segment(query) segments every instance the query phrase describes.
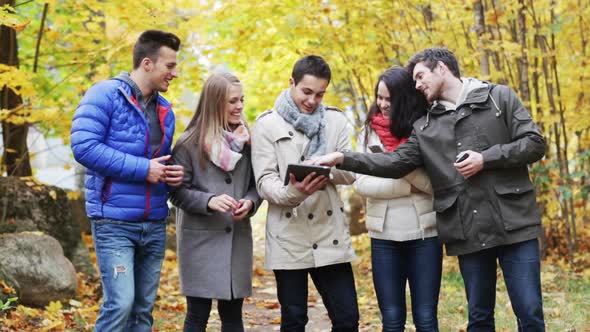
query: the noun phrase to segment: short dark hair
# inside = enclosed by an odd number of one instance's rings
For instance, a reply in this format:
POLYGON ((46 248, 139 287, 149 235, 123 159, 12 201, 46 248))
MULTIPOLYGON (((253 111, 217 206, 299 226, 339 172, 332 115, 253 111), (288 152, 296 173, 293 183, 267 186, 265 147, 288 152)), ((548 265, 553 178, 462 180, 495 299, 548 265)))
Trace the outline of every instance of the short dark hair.
MULTIPOLYGON (((375 100, 371 106, 365 122, 365 128, 369 128, 371 123, 371 119, 377 114, 381 112, 376 103, 379 83, 383 82, 387 88, 390 95, 390 118, 389 128, 392 135, 399 139, 405 138, 409 137, 412 131, 414 122, 425 114, 428 106, 425 96, 420 92, 415 89, 415 84, 411 74, 406 67, 393 66, 389 68, 380 75, 375 86, 375 100)), ((369 130, 365 129, 365 144, 367 144, 369 130)))
POLYGON ((159 50, 162 46, 168 47, 175 51, 178 51, 180 47, 180 39, 175 35, 168 32, 157 30, 147 30, 140 35, 133 49, 133 69, 137 69, 144 58, 150 58, 154 63, 157 59, 159 50))
POLYGON ((318 78, 325 79, 330 83, 331 77, 331 72, 330 68, 328 64, 322 57, 315 55, 309 55, 303 57, 296 62, 293 68, 292 75, 293 80, 295 85, 306 75, 310 75, 318 78))
POLYGON ((451 72, 455 77, 460 78, 460 72, 458 62, 456 56, 448 49, 444 47, 431 47, 423 50, 415 54, 409 61, 408 68, 410 73, 413 73, 414 68, 418 63, 423 62, 425 66, 429 68, 431 71, 435 68, 439 61, 445 64, 451 72))

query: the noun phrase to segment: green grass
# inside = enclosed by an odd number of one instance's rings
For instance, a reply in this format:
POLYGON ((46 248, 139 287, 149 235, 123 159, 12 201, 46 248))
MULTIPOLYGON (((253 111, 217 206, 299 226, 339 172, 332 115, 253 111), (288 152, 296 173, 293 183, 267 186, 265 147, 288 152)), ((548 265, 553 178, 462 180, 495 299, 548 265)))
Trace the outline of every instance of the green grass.
MULTIPOLYGON (((562 267, 542 261, 542 281, 545 321, 547 331, 590 332, 590 273, 586 272, 577 274, 565 271, 566 267, 562 267)), ((443 276, 439 301, 438 314, 440 331, 465 331, 467 324, 467 306, 463 283, 456 257, 445 257, 443 264, 443 276)), ((370 240, 367 234, 353 237, 353 242, 358 258, 353 264, 361 319, 360 330, 364 332, 380 331, 380 316, 372 280, 370 246, 370 240)), ((495 312, 496 326, 496 331, 517 331, 515 320, 500 269, 498 269, 497 295, 495 312)), ((265 203, 253 218, 254 239, 257 244, 256 255, 264 255, 264 228, 267 205, 265 203)), ((412 321, 409 294, 408 290, 407 295, 407 302, 408 306, 406 331, 415 331, 412 321)), ((181 313, 171 313, 168 319, 181 326, 185 315, 181 313)), ((215 310, 212 310, 210 325, 216 329, 219 325, 215 310)), ((267 326, 270 331, 275 327, 267 326)), ((157 326, 164 322, 156 322, 157 326)))
MULTIPOLYGON (((542 263, 542 283, 545 321, 547 331, 590 331, 590 281, 586 274, 576 274, 562 270, 558 267, 542 263)), ((462 277, 459 272, 457 257, 445 257, 443 264, 443 277, 438 309, 439 327, 441 331, 465 331, 467 323, 467 306, 462 277)), ((354 242, 359 258, 354 264, 357 287, 359 298, 366 297, 363 301, 359 301, 363 331, 373 331, 378 330, 380 324, 378 307, 373 288, 370 261, 369 237, 365 234, 355 238, 354 242)), ((516 319, 513 313, 500 269, 498 269, 497 295, 495 311, 496 331, 517 331, 516 319)), ((412 324, 409 291, 407 300, 408 308, 408 321, 406 325, 406 331, 415 331, 412 324)))

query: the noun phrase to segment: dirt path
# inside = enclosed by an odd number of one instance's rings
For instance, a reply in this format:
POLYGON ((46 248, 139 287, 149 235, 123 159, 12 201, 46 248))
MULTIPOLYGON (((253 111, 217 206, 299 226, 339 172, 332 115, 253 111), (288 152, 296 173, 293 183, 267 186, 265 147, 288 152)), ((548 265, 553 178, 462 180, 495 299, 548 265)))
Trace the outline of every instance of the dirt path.
MULTIPOLYGON (((275 331, 279 331, 280 323, 280 309, 276 293, 276 285, 273 273, 264 269, 264 221, 256 217, 253 223, 254 247, 254 265, 253 288, 253 296, 247 299, 244 306, 244 321, 247 330, 252 332, 275 331)), ((308 313, 309 321, 306 327, 306 331, 315 332, 329 331, 331 326, 330 322, 320 296, 309 279, 308 313)))
MULTIPOLYGON (((280 307, 277 299, 275 278, 272 272, 264 269, 265 229, 266 203, 252 219, 254 250, 253 295, 245 300, 243 311, 244 324, 247 331, 257 332, 280 331, 280 307)), ((308 284, 308 323, 305 331, 312 332, 325 332, 331 330, 331 323, 321 299, 310 278, 308 284)), ((163 275, 161 283, 161 302, 168 302, 182 307, 182 314, 173 317, 177 328, 181 329, 184 318, 184 302, 178 290, 178 273, 175 261, 163 275)), ((216 307, 216 301, 213 301, 213 306, 208 324, 208 331, 221 331, 219 318, 216 307)), ((169 331, 164 326, 161 331, 169 331)), ((165 312, 167 308, 160 309, 165 312)))

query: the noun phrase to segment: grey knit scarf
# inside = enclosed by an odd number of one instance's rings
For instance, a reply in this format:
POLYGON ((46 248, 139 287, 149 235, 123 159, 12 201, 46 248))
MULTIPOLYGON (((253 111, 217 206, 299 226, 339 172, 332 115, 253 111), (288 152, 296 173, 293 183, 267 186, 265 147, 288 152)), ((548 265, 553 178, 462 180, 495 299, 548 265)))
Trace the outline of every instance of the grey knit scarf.
POLYGON ((300 111, 294 102, 290 94, 290 88, 282 92, 278 97, 275 102, 274 108, 280 116, 297 130, 305 134, 310 140, 309 144, 306 149, 305 157, 309 158, 315 155, 322 155, 326 153, 326 140, 325 127, 326 123, 324 118, 325 110, 323 104, 319 104, 317 108, 311 114, 307 114, 300 111))

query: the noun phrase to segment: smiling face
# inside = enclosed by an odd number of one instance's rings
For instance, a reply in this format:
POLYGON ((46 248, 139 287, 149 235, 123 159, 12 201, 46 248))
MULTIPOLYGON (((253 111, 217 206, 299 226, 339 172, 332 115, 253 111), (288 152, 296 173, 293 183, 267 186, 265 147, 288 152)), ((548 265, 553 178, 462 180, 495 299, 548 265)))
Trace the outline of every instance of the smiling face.
POLYGON ((325 92, 329 84, 329 80, 306 74, 296 85, 292 77, 290 80, 291 89, 290 90, 291 96, 296 105, 301 112, 311 114, 321 103, 325 92))
POLYGON ((423 62, 420 62, 415 65, 413 72, 413 77, 416 83, 416 89, 422 92, 430 103, 440 98, 442 92, 443 82, 443 77, 441 72, 441 68, 442 64, 439 62, 436 67, 432 70, 426 66, 423 62))
POLYGON ((380 81, 377 88, 377 96, 376 103, 384 118, 389 119, 390 115, 391 108, 390 95, 389 90, 386 85, 383 81, 380 81))
POLYGON ((145 68, 150 82, 151 90, 154 91, 165 92, 167 91, 171 81, 178 76, 176 68, 177 66, 177 58, 176 56, 177 52, 170 48, 162 45, 158 52, 158 56, 154 62, 150 58, 145 58, 146 63, 145 68))
POLYGON ((239 125, 242 120, 242 114, 244 107, 244 96, 241 84, 231 84, 229 90, 226 100, 225 105, 225 117, 228 125, 239 125))

